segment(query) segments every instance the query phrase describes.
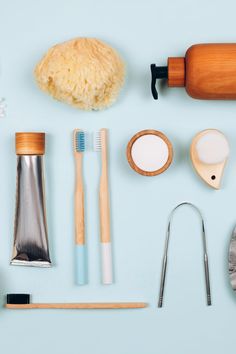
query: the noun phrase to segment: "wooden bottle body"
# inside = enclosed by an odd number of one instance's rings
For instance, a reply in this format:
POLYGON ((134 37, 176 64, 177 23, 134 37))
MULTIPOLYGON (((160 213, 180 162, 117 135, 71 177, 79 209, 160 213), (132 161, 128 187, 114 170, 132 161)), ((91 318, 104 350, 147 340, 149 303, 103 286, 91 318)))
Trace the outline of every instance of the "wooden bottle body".
POLYGON ((198 99, 222 99, 220 100, 236 99, 236 44, 199 44, 191 46, 187 51, 185 58, 185 87, 188 94, 192 97, 198 99))

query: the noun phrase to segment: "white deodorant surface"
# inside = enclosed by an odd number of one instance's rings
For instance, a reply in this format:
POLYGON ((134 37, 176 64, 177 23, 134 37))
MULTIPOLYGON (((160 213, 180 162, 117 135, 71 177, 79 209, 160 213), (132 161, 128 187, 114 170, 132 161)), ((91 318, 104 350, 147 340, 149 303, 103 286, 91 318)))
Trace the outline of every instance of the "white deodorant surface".
POLYGON ((137 167, 144 171, 149 172, 153 172, 162 168, 166 163, 168 159, 169 155, 168 145, 166 143, 162 138, 152 134, 148 134, 142 136, 135 141, 132 147, 131 153, 133 160, 137 167))
POLYGON ((200 161, 201 161, 206 164, 215 164, 223 162, 227 157, 228 157, 230 148, 229 149, 229 144, 226 138, 221 132, 217 131, 211 131, 201 137, 196 144, 196 148, 200 161))

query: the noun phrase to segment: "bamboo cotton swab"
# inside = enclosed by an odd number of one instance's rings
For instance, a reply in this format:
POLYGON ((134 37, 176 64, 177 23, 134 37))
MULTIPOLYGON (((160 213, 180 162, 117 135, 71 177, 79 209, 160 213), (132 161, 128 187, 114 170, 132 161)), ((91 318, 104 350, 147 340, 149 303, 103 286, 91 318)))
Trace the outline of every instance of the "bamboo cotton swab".
POLYGON ((95 303, 30 303, 30 294, 24 294, 14 293, 12 294, 7 294, 7 302, 5 306, 8 309, 135 309, 144 308, 148 306, 148 304, 144 302, 129 302, 95 303))

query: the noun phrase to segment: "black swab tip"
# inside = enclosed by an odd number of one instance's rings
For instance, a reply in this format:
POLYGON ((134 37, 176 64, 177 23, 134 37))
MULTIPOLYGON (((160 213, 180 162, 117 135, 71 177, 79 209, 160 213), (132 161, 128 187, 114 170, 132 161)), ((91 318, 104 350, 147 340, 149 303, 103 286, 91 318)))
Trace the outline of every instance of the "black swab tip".
POLYGON ((7 304, 29 304, 30 302, 30 294, 7 294, 7 304))

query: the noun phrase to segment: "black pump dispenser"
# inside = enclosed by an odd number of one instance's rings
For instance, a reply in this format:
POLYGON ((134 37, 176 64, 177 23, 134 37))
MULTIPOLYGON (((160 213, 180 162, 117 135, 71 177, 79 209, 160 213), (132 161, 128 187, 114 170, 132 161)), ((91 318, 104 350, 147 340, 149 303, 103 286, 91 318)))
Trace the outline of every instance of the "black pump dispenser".
POLYGON ((168 79, 168 66, 156 66, 155 64, 151 64, 150 69, 151 67, 151 74, 152 78, 151 83, 151 89, 153 97, 156 101, 158 98, 158 93, 156 89, 156 80, 159 79, 168 79))

